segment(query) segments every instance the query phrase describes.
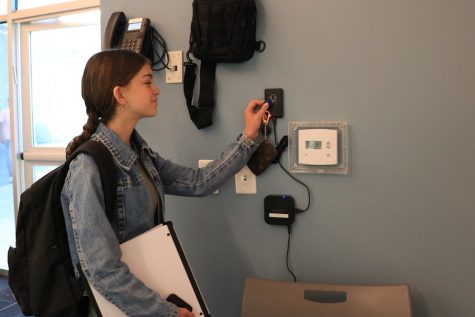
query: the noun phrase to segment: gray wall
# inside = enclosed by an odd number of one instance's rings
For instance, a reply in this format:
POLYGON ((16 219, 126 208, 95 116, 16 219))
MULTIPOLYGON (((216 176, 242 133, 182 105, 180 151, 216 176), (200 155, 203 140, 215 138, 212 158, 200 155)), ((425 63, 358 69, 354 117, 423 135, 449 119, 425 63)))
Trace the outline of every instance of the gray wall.
MULTIPOLYGON (((238 65, 219 65, 217 71, 217 106, 214 126, 198 131, 188 117, 181 85, 164 84, 164 73, 155 74, 161 89, 158 117, 142 121, 138 128, 160 154, 186 166, 196 166, 198 159, 213 159, 242 130, 242 112, 249 99, 262 96, 265 88, 283 87, 285 94, 285 118, 278 120, 278 135, 286 134, 289 121, 347 120, 351 128, 351 174, 342 176, 333 175, 299 174, 299 178, 311 186, 313 202, 310 211, 297 217, 292 240, 291 265, 301 282, 377 284, 407 283, 411 286, 415 317, 473 316, 475 309, 473 298, 474 273, 475 179, 475 129, 472 121, 475 117, 475 2, 471 0, 363 0, 359 1, 327 0, 305 0, 283 1, 259 0, 258 37, 267 41, 267 50, 246 63, 238 65)), ((267 194, 284 193, 293 195, 301 208, 306 204, 306 191, 278 168, 274 167, 258 178, 258 195, 236 195, 232 179, 222 187, 220 195, 203 198, 167 197, 167 215, 175 224, 200 286, 214 316, 239 317, 244 280, 248 276, 279 280, 291 279, 285 268, 286 229, 268 226, 263 219, 263 199, 267 194)), ((131 17, 146 16, 166 39, 170 50, 187 50, 191 15, 191 1, 101 0, 103 29, 111 12, 121 10, 131 17)))

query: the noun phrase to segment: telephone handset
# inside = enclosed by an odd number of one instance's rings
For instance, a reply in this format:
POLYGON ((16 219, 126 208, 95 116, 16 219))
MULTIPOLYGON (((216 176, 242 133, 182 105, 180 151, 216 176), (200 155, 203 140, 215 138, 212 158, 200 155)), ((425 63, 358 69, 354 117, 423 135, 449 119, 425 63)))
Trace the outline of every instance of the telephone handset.
POLYGON ((141 54, 153 61, 153 55, 154 53, 152 43, 152 37, 150 24, 150 20, 147 18, 137 18, 127 19, 124 12, 114 12, 109 19, 105 31, 103 43, 103 49, 114 48, 131 50, 141 54))

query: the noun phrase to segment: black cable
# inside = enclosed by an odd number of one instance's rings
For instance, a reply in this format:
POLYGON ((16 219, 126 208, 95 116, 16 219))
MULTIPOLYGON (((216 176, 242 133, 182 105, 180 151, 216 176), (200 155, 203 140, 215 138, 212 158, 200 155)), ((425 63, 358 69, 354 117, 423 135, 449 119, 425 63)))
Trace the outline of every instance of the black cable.
MULTIPOLYGON (((297 213, 305 212, 306 211, 310 208, 311 202, 311 192, 309 186, 304 183, 291 174, 282 164, 279 157, 278 163, 282 170, 290 177, 297 182, 303 186, 304 186, 307 191, 308 199, 308 203, 305 209, 301 210, 296 208, 295 211, 297 213)), ((277 143, 277 136, 276 123, 277 119, 276 118, 272 118, 273 127, 274 133, 274 139, 276 145, 277 143)))
MULTIPOLYGON (((289 176, 294 180, 306 188, 308 196, 308 203, 305 209, 302 210, 295 208, 295 213, 299 213, 307 211, 310 207, 311 201, 311 192, 309 187, 304 183, 296 178, 281 164, 280 157, 279 158, 278 163, 282 170, 289 176)), ((289 224, 288 227, 288 238, 286 256, 286 264, 288 272, 291 274, 294 282, 297 282, 297 278, 296 276, 290 267, 289 262, 290 245, 291 237, 291 224, 289 224)), ((277 146, 277 136, 276 123, 277 119, 276 118, 272 118, 273 127, 274 133, 274 141, 277 146)))
POLYGON ((168 66, 169 62, 169 58, 167 46, 166 42, 160 34, 155 28, 151 27, 150 37, 151 39, 153 54, 152 66, 152 70, 156 71, 160 71, 166 68, 170 70, 171 68, 168 66), (158 68, 153 67, 160 64, 164 65, 158 68), (154 42, 156 42, 158 46, 154 45, 154 42), (154 58, 157 57, 157 59, 154 58))
POLYGON ((292 275, 294 283, 295 282, 297 282, 297 278, 293 271, 291 269, 289 263, 290 242, 291 240, 291 224, 289 224, 288 227, 288 239, 287 246, 286 259, 286 263, 288 272, 292 275))

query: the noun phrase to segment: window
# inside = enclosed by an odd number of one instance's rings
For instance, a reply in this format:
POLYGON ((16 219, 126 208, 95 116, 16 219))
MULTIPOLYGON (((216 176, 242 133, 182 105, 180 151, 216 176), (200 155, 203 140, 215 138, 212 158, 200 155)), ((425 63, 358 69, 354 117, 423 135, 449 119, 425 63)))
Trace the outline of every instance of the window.
POLYGON ((9 245, 14 244, 14 235, 15 221, 14 217, 13 180, 11 152, 11 136, 10 121, 9 98, 8 71, 8 57, 7 44, 8 40, 7 33, 7 23, 0 23, 0 242, 0 269, 6 269, 7 266, 6 257, 9 245))
POLYGON ((44 176, 51 171, 55 169, 59 165, 53 165, 55 164, 51 165, 37 165, 33 167, 33 172, 32 181, 34 182, 38 180, 42 177, 44 176))
POLYGON ((7 11, 7 2, 5 1, 1 1, 0 4, 0 15, 6 15, 7 11))
POLYGON ((18 4, 18 9, 24 9, 38 7, 43 6, 60 3, 67 2, 73 0, 17 0, 18 4))
POLYGON ((21 70, 22 83, 23 138, 26 184, 31 184, 33 180, 33 169, 37 164, 44 165, 40 161, 55 162, 57 166, 65 159, 64 149, 72 138, 80 133, 87 119, 84 103, 81 96, 81 79, 85 64, 90 56, 100 50, 100 13, 96 10, 30 22, 21 25, 21 55, 22 65, 29 65, 21 70))
POLYGON ((99 15, 95 12, 73 16, 60 17, 56 19, 43 20, 22 25, 22 35, 24 46, 22 50, 22 57, 23 65, 30 65, 27 69, 23 70, 24 80, 29 83, 29 87, 24 87, 23 98, 30 117, 25 124, 29 126, 25 131, 25 145, 27 150, 37 147, 57 147, 64 148, 71 139, 80 132, 87 119, 85 108, 81 95, 81 78, 84 67, 89 57, 95 52, 100 51, 100 38, 99 15), (81 21, 83 16, 85 21, 96 17, 96 24, 75 23, 74 21, 81 21))
MULTIPOLYGON (((6 257, 8 247, 15 243, 15 213, 19 195, 35 181, 62 163, 65 157, 65 146, 76 135, 80 133, 87 118, 80 88, 83 69, 89 57, 100 50, 100 0, 0 0, 0 111, 7 112, 10 126, 7 130, 11 139, 8 148, 4 142, 5 138, 0 139, 0 273, 8 269, 6 257)), ((0 124, 3 129, 5 120, 0 115, 0 124)))

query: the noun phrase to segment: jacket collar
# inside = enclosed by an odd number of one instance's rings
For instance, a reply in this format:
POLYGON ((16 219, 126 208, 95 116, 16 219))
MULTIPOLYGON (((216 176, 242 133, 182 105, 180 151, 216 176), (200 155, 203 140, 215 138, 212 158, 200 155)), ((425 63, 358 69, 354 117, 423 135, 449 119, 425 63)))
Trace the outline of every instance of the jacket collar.
POLYGON ((96 131, 91 138, 92 140, 96 140, 104 144, 108 148, 112 155, 118 162, 121 167, 128 170, 133 166, 137 158, 137 153, 132 149, 134 148, 140 151, 140 153, 145 151, 152 152, 148 145, 145 141, 139 134, 136 130, 134 130, 131 139, 131 143, 132 147, 124 143, 117 134, 102 123, 99 123, 96 131))

